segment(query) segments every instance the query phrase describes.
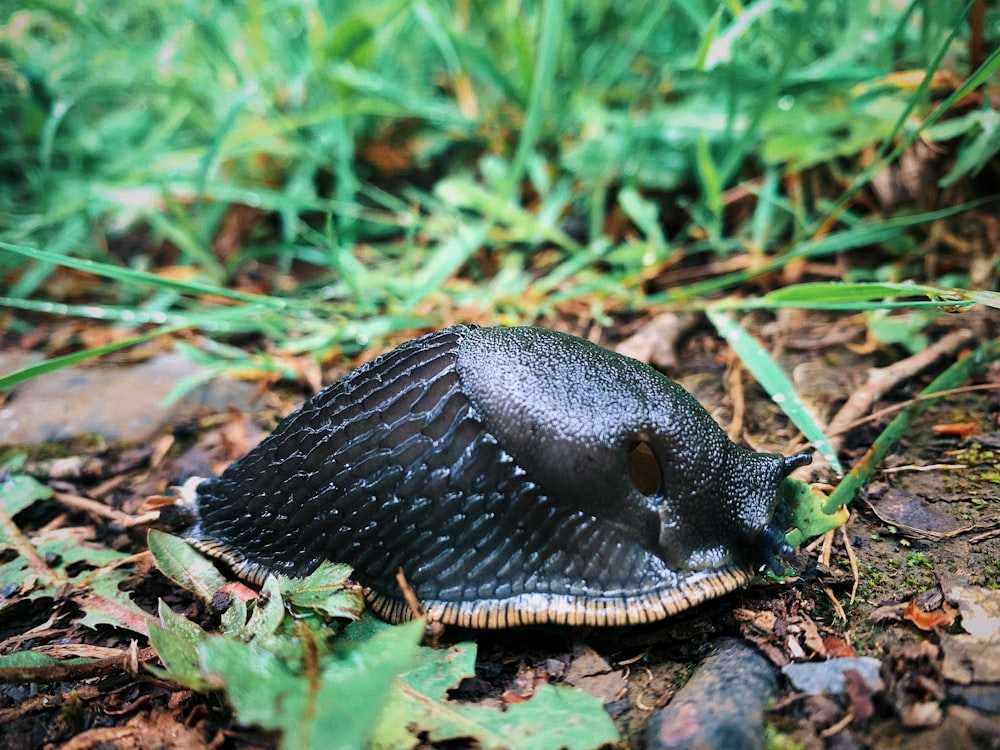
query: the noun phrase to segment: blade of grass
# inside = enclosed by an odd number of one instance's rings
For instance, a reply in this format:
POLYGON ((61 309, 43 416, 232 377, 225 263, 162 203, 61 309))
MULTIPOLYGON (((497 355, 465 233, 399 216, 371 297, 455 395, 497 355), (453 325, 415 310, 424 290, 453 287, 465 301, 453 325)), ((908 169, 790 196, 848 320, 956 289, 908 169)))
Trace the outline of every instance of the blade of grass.
MULTIPOLYGON (((500 193, 508 202, 513 202, 518 192, 527 169, 528 160, 534 149, 552 92, 562 22, 562 0, 546 0, 543 6, 536 56, 537 60, 524 120, 518 140, 518 145, 509 170, 506 183, 500 193)), ((414 307, 458 270, 483 243, 498 218, 494 215, 489 215, 484 219, 470 226, 460 227, 454 236, 439 245, 416 279, 413 291, 407 298, 407 307, 414 307)))
POLYGON ((57 253, 31 247, 14 245, 0 241, 0 249, 19 254, 32 259, 53 263, 125 283, 146 285, 158 288, 173 289, 183 294, 196 295, 210 295, 242 302, 252 303, 273 309, 286 310, 298 307, 312 307, 307 301, 285 299, 271 296, 242 292, 211 284, 173 279, 134 269, 57 253))
POLYGON ((159 336, 182 330, 188 326, 169 325, 126 339, 101 346, 53 358, 0 377, 0 388, 9 388, 32 378, 99 356, 148 341, 159 336))
POLYGON ((842 473, 842 468, 836 455, 829 448, 829 443, 822 429, 809 412, 792 383, 773 359, 760 344, 722 311, 710 308, 705 312, 720 334, 730 345, 755 378, 793 423, 799 428, 814 447, 837 473, 842 473))
POLYGON ((881 220, 863 220, 848 229, 799 243, 790 250, 774 257, 753 268, 722 275, 703 281, 651 295, 646 299, 650 304, 689 301, 745 282, 755 277, 781 269, 791 261, 800 258, 816 258, 842 251, 867 246, 876 245, 896 239, 908 228, 959 214, 997 201, 999 196, 989 196, 939 210, 881 220))
POLYGON ((889 135, 883 142, 873 160, 854 180, 843 193, 817 233, 821 233, 835 222, 857 192, 870 183, 874 176, 891 163, 937 120, 950 110, 957 101, 985 83, 1000 67, 1000 48, 996 49, 975 73, 934 109, 918 126, 896 140, 918 103, 925 100, 936 72, 962 26, 961 19, 966 18, 975 0, 969 0, 950 23, 951 31, 927 66, 927 71, 918 88, 908 100, 889 135))
POLYGON ((553 87, 562 26, 564 22, 562 0, 545 0, 542 12, 534 73, 524 121, 504 193, 509 200, 513 200, 518 192, 526 170, 528 160, 535 147, 549 105, 554 102, 553 87))
MULTIPOLYGON (((721 184, 728 185, 759 137, 761 122, 769 109, 774 106, 778 98, 792 62, 799 48, 808 37, 807 30, 812 24, 820 3, 805 3, 805 10, 798 13, 794 30, 785 36, 779 67, 773 71, 764 92, 756 92, 747 120, 747 125, 742 130, 738 141, 730 148, 718 171, 721 184)), ((742 13, 741 19, 753 15, 759 10, 769 7, 769 3, 759 2, 754 4, 752 11, 742 13)), ((734 91, 730 101, 735 103, 740 96, 734 91)))
MULTIPOLYGON (((853 305, 845 309, 855 309, 854 303, 877 302, 879 307, 889 298, 908 297, 927 297, 931 304, 958 305, 970 305, 975 303, 971 293, 961 290, 907 282, 902 283, 880 282, 816 282, 796 284, 773 291, 760 298, 760 302, 815 309, 843 309, 831 306, 843 304, 853 305)), ((901 302, 902 306, 913 302, 901 302)))

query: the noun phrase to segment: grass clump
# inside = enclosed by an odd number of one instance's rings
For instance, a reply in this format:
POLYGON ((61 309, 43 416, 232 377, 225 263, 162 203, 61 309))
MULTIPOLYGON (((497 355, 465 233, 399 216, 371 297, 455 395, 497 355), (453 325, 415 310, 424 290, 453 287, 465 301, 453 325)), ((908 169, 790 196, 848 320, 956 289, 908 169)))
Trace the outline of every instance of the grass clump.
MULTIPOLYGON (((879 268, 858 268, 852 281, 891 281, 919 270, 915 228, 975 207, 969 190, 943 198, 938 187, 900 204, 899 215, 867 217, 873 203, 863 190, 906 147, 938 123, 942 140, 957 145, 950 178, 965 187, 990 159, 988 100, 975 92, 1000 65, 997 53, 981 62, 966 42, 969 5, 761 2, 756 4, 589 2, 566 0, 497 3, 396 0, 285 3, 193 1, 167 6, 143 0, 92 7, 40 1, 0 15, 0 106, 11 115, 0 127, 0 267, 8 307, 30 310, 61 296, 54 290, 63 258, 86 259, 124 269, 85 300, 139 312, 136 324, 169 313, 174 324, 203 327, 218 314, 224 331, 258 332, 301 352, 303 339, 320 359, 413 325, 437 325, 455 319, 525 321, 568 311, 606 323, 610 313, 688 303, 802 261, 880 243, 893 248, 898 259, 879 268), (675 273, 680 267, 731 268, 731 273, 675 273)), ((960 274, 949 285, 970 285, 960 274)))

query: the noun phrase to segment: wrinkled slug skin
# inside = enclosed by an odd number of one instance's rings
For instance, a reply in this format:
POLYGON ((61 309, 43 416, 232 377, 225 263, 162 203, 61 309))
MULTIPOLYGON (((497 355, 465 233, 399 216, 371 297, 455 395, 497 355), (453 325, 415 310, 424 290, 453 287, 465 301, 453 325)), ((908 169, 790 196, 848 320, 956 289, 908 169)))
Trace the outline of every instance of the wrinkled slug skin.
POLYGON ((480 328, 457 326, 415 339, 377 358, 314 396, 286 419, 257 448, 197 489, 198 524, 188 534, 193 545, 227 562, 239 574, 258 583, 269 572, 303 577, 325 559, 352 564, 375 610, 391 621, 409 618, 395 578, 399 568, 432 618, 473 628, 542 623, 609 625, 653 621, 737 588, 752 579, 755 567, 783 552, 780 532, 770 526, 782 478, 809 457, 753 453, 734 445, 700 405, 678 385, 646 365, 571 336, 537 328, 480 328), (628 452, 640 442, 649 447, 654 483, 640 492, 630 478, 628 452))

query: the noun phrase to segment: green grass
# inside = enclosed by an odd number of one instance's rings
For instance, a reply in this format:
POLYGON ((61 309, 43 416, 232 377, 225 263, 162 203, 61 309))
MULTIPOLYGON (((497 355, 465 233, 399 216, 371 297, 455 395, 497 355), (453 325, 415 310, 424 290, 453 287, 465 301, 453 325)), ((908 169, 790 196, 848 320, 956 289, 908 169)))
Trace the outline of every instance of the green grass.
MULTIPOLYGON (((872 216, 856 201, 874 175, 918 137, 937 139, 956 154, 950 181, 970 180, 996 154, 994 113, 985 105, 955 118, 951 105, 1000 68, 997 52, 972 74, 966 58, 968 4, 915 2, 906 7, 856 0, 835 4, 764 0, 751 5, 680 2, 366 0, 362 2, 111 2, 98 10, 65 2, 32 2, 0 16, 0 135, 0 240, 0 282, 7 307, 79 314, 83 308, 60 308, 45 284, 65 258, 97 261, 108 283, 92 301, 120 324, 169 321, 211 333, 263 332, 282 349, 326 356, 356 349, 393 331, 458 319, 528 322, 581 309, 605 325, 612 314, 675 306, 700 307, 796 260, 875 246, 891 247, 895 261, 857 270, 849 281, 919 280, 964 287, 968 278, 922 279, 919 228, 968 207, 901 206, 896 216, 872 216), (729 259, 745 253, 744 270, 664 289, 656 279, 673 267, 729 259), (251 218, 236 243, 219 240, 237 208, 251 218), (951 72, 966 85, 935 95, 930 86, 934 72, 951 72), (167 264, 190 269, 183 284, 156 274, 167 264), (243 295, 250 274, 268 291, 243 295), (901 71, 919 71, 905 86, 891 76, 901 71), (734 187, 752 196, 741 204, 730 197, 734 187)), ((987 20, 987 50, 999 47, 995 12, 987 20)))

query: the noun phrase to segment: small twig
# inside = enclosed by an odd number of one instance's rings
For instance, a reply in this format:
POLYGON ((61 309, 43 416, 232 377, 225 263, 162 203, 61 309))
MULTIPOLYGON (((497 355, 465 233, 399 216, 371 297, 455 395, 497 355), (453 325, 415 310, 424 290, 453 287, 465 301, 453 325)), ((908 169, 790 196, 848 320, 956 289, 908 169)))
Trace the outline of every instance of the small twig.
MULTIPOLYGON (((839 507, 847 504, 853 499, 859 488, 867 484, 877 467, 888 453, 898 442, 902 435, 924 411, 926 404, 917 402, 902 410, 878 436, 864 455, 860 457, 830 495, 822 509, 827 513, 833 513, 839 507)), ((952 364, 921 391, 922 395, 935 394, 944 390, 957 387, 974 374, 1000 359, 1000 339, 992 339, 967 353, 952 364)))
POLYGON ((104 694, 101 690, 90 685, 75 685, 72 690, 55 694, 41 693, 30 696, 18 704, 6 709, 0 709, 0 726, 5 726, 17 719, 38 711, 51 711, 62 706, 73 696, 73 700, 89 700, 104 694))
POLYGON ((940 357, 952 354, 972 338, 972 333, 962 328, 947 335, 927 348, 917 353, 886 367, 869 369, 868 381, 853 393, 830 423, 826 432, 833 452, 839 452, 843 444, 842 436, 853 423, 869 412, 872 406, 888 391, 901 382, 913 377, 932 364, 940 357))
POLYGON ((54 492, 53 497, 64 505, 93 514, 101 518, 115 522, 124 526, 133 522, 133 517, 98 501, 64 492, 54 492))
POLYGON ((397 572, 396 577, 397 584, 410 611, 413 619, 417 619, 423 616, 422 609, 419 600, 406 578, 402 568, 400 567, 397 572))
POLYGON ((887 467, 882 469, 882 473, 888 475, 905 472, 947 471, 948 470, 963 470, 969 467, 963 464, 928 464, 926 465, 907 465, 895 467, 887 467))
POLYGON ((743 367, 741 362, 737 361, 728 373, 727 381, 727 388, 731 396, 733 413, 727 432, 730 440, 738 441, 743 431, 746 408, 745 395, 743 385, 743 367))
POLYGON ((140 728, 126 725, 121 727, 100 727, 88 729, 77 735, 61 746, 60 750, 94 750, 98 748, 111 746, 116 747, 124 746, 127 739, 130 746, 140 739, 142 733, 140 728))
POLYGON ((138 665, 156 660, 158 656, 154 648, 148 647, 138 651, 134 641, 128 650, 115 656, 82 663, 75 662, 41 666, 14 666, 0 667, 0 683, 46 683, 71 682, 126 673, 134 676, 138 674, 138 665))
POLYGON ((922 394, 907 400, 875 411, 840 428, 837 432, 827 431, 827 437, 843 435, 865 424, 877 421, 884 417, 924 401, 931 401, 963 393, 977 391, 1000 390, 1000 383, 984 383, 943 390, 928 394, 922 394))
POLYGON ((152 554, 148 549, 123 558, 119 558, 91 571, 88 575, 77 581, 76 586, 81 589, 87 588, 95 579, 119 567, 145 561, 152 561, 152 554))
MULTIPOLYGON (((821 552, 820 559, 824 566, 830 568, 833 541, 836 529, 832 529, 823 535, 823 547, 821 552)), ((822 587, 824 592, 830 601, 837 617, 846 623, 847 619, 846 612, 829 585, 824 584, 822 587)))
MULTIPOLYGON (((972 537, 968 540, 970 544, 977 544, 983 541, 997 537, 1000 537, 1000 528, 998 528, 972 537)), ((1000 522, 996 523, 1000 524, 1000 522)))
POLYGON ((853 583, 850 602, 853 604, 855 600, 860 578, 857 558, 849 539, 847 532, 848 521, 840 528, 843 542, 849 561, 853 577, 853 583))
POLYGON ((821 737, 826 738, 832 737, 848 727, 853 722, 854 718, 853 713, 848 712, 843 719, 823 730, 819 733, 821 737))

